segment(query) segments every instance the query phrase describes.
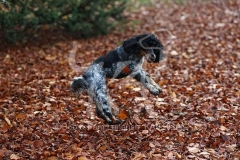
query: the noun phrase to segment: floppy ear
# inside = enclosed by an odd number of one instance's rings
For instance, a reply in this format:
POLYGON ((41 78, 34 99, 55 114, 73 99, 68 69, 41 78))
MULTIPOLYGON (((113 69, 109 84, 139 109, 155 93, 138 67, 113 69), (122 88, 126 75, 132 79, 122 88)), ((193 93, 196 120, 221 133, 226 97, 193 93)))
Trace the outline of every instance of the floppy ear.
POLYGON ((141 35, 135 36, 131 38, 125 40, 122 45, 124 49, 125 52, 129 54, 131 54, 138 53, 142 48, 139 42, 139 38, 140 39, 147 36, 147 34, 145 34, 141 35))
POLYGON ((154 63, 157 63, 162 60, 166 58, 166 54, 163 53, 163 49, 164 51, 163 47, 162 49, 155 49, 153 50, 155 55, 156 55, 156 59, 155 59, 154 63))
POLYGON ((154 34, 148 33, 150 34, 144 34, 133 37, 128 39, 124 41, 122 45, 124 49, 125 52, 129 54, 139 53, 140 50, 144 49, 148 49, 152 47, 153 47, 154 53, 156 56, 156 58, 154 62, 156 63, 164 59, 167 56, 163 53, 164 47, 160 41, 157 38, 154 34))
POLYGON ((154 62, 155 63, 157 63, 162 60, 166 58, 166 55, 163 53, 164 47, 160 40, 158 40, 158 39, 154 34, 150 34, 149 37, 148 41, 150 44, 154 44, 152 45, 155 56, 156 54, 156 58, 154 62))

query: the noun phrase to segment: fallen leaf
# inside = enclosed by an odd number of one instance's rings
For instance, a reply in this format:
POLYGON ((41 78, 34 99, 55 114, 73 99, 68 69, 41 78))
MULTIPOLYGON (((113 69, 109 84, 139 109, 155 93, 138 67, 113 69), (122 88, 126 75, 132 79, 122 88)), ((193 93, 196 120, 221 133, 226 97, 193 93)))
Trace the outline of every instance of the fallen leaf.
POLYGON ((141 101, 145 101, 147 99, 144 97, 135 97, 134 100, 138 103, 141 101))
POLYGON ((223 131, 227 130, 228 129, 224 126, 220 126, 220 130, 223 131))
POLYGON ((47 160, 57 160, 59 159, 55 156, 50 156, 52 157, 48 157, 47 160))
POLYGON ((150 132, 148 130, 144 130, 143 129, 142 134, 146 135, 150 132))
POLYGON ((155 145, 151 142, 150 141, 149 145, 151 148, 155 148, 155 145))
POLYGON ((142 90, 140 89, 142 88, 136 87, 132 89, 134 90, 133 91, 137 92, 142 90))
POLYGON ((16 115, 15 118, 17 121, 23 121, 25 119, 26 115, 21 113, 20 113, 16 115))
POLYGON ((62 156, 62 158, 67 160, 71 160, 75 157, 74 154, 70 153, 64 153, 62 156))
POLYGON ((80 158, 79 156, 77 160, 86 160, 88 159, 84 156, 81 156, 80 158))
POLYGON ((33 143, 34 147, 38 148, 36 147, 42 147, 44 144, 45 143, 41 140, 35 140, 33 143))
POLYGON ((4 119, 10 127, 12 127, 12 123, 11 122, 6 115, 4 115, 4 119))
POLYGON ((213 149, 210 148, 206 150, 208 151, 208 152, 212 154, 215 154, 217 152, 213 149))
POLYGON ((173 56, 177 56, 178 54, 178 52, 174 50, 173 50, 169 53, 173 56))
POLYGON ((120 110, 118 115, 117 116, 122 120, 123 120, 127 119, 129 114, 128 113, 126 110, 120 110))
POLYGON ((175 92, 173 92, 170 94, 171 98, 174 98, 175 100, 176 96, 175 92))
POLYGON ((54 56, 48 55, 45 57, 46 60, 51 61, 55 60, 57 57, 58 56, 54 56))
POLYGON ((206 151, 202 152, 201 151, 200 155, 210 155, 210 153, 208 152, 204 152, 206 151))
POLYGON ((127 83, 125 86, 126 89, 129 89, 133 86, 129 83, 127 83))
POLYGON ((139 152, 136 153, 135 151, 134 156, 132 159, 133 160, 143 160, 141 159, 146 158, 146 156, 142 153, 137 153, 139 152))
POLYGON ((11 154, 10 157, 11 160, 17 160, 21 158, 19 156, 15 154, 11 154))
POLYGON ((0 158, 1 160, 4 156, 5 151, 1 149, 0 150, 0 158))
POLYGON ((187 147, 189 152, 194 153, 198 153, 199 152, 199 148, 193 147, 187 147))
POLYGON ((162 158, 162 155, 160 154, 152 154, 152 156, 158 158, 162 158))
POLYGON ((226 150, 229 152, 233 152, 235 149, 236 148, 231 145, 227 145, 229 146, 226 146, 226 150))
POLYGON ((181 155, 176 152, 175 155, 177 159, 181 159, 183 157, 181 155))
POLYGON ((104 145, 100 147, 100 149, 103 153, 107 148, 109 146, 106 145, 104 145))

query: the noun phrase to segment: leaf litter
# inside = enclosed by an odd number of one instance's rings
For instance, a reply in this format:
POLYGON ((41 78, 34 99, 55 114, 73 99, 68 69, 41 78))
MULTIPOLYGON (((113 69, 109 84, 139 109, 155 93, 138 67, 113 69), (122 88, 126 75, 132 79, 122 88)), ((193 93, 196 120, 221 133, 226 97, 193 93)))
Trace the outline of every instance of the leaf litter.
MULTIPOLYGON (((138 11, 125 13, 128 23, 106 35, 88 39, 74 40, 66 35, 50 33, 42 30, 44 37, 36 42, 30 42, 14 46, 1 44, 0 58, 1 62, 0 67, 1 84, 0 89, 0 159, 76 159, 80 160, 87 159, 240 159, 240 153, 240 67, 240 31, 239 27, 240 21, 239 15, 240 1, 225 1, 221 0, 204 2, 190 1, 183 5, 176 4, 171 2, 155 2, 154 6, 142 6, 138 11), (151 95, 139 84, 130 78, 119 80, 109 80, 108 89, 113 104, 119 108, 118 116, 123 120, 122 124, 115 126, 109 126, 103 123, 95 114, 94 104, 86 94, 82 94, 79 98, 72 96, 69 89, 69 83, 74 76, 79 76, 90 64, 97 57, 117 47, 121 40, 140 34, 154 31, 166 47, 167 59, 159 64, 143 64, 146 70, 163 89, 163 93, 156 97, 151 95), (76 64, 81 68, 75 73, 68 64, 69 53, 72 49, 73 40, 77 45, 76 64), (134 20, 140 21, 136 25, 132 26, 134 20)), ((124 68, 123 72, 129 72, 129 68, 124 68)))

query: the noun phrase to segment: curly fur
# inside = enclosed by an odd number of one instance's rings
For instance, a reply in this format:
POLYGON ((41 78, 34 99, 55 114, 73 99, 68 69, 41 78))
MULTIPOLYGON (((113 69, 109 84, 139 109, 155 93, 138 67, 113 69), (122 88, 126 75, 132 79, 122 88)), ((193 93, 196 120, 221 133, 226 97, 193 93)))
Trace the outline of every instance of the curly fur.
POLYGON ((151 34, 143 34, 128 39, 124 41, 122 45, 104 55, 101 56, 92 63, 84 73, 82 77, 75 77, 71 83, 71 87, 73 92, 78 92, 79 94, 83 91, 86 91, 96 104, 96 111, 98 116, 105 120, 109 124, 114 124, 122 122, 116 119, 112 114, 111 109, 108 98, 108 94, 107 92, 105 78, 117 78, 117 79, 125 77, 129 75, 138 81, 145 87, 149 90, 152 95, 158 95, 162 90, 154 81, 147 72, 143 70, 142 65, 144 61, 144 57, 151 63, 157 63, 165 58, 165 54, 163 52, 164 48, 162 44, 155 35, 151 34))

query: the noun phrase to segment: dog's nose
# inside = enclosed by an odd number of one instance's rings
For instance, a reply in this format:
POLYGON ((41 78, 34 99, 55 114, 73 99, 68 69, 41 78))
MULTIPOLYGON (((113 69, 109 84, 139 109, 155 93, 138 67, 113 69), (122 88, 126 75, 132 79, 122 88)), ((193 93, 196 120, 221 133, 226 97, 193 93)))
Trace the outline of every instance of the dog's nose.
POLYGON ((156 57, 154 53, 153 56, 152 54, 150 58, 152 58, 150 59, 154 61, 156 57))
POLYGON ((156 55, 155 55, 153 50, 150 50, 150 57, 153 61, 154 60, 156 59, 156 55))

